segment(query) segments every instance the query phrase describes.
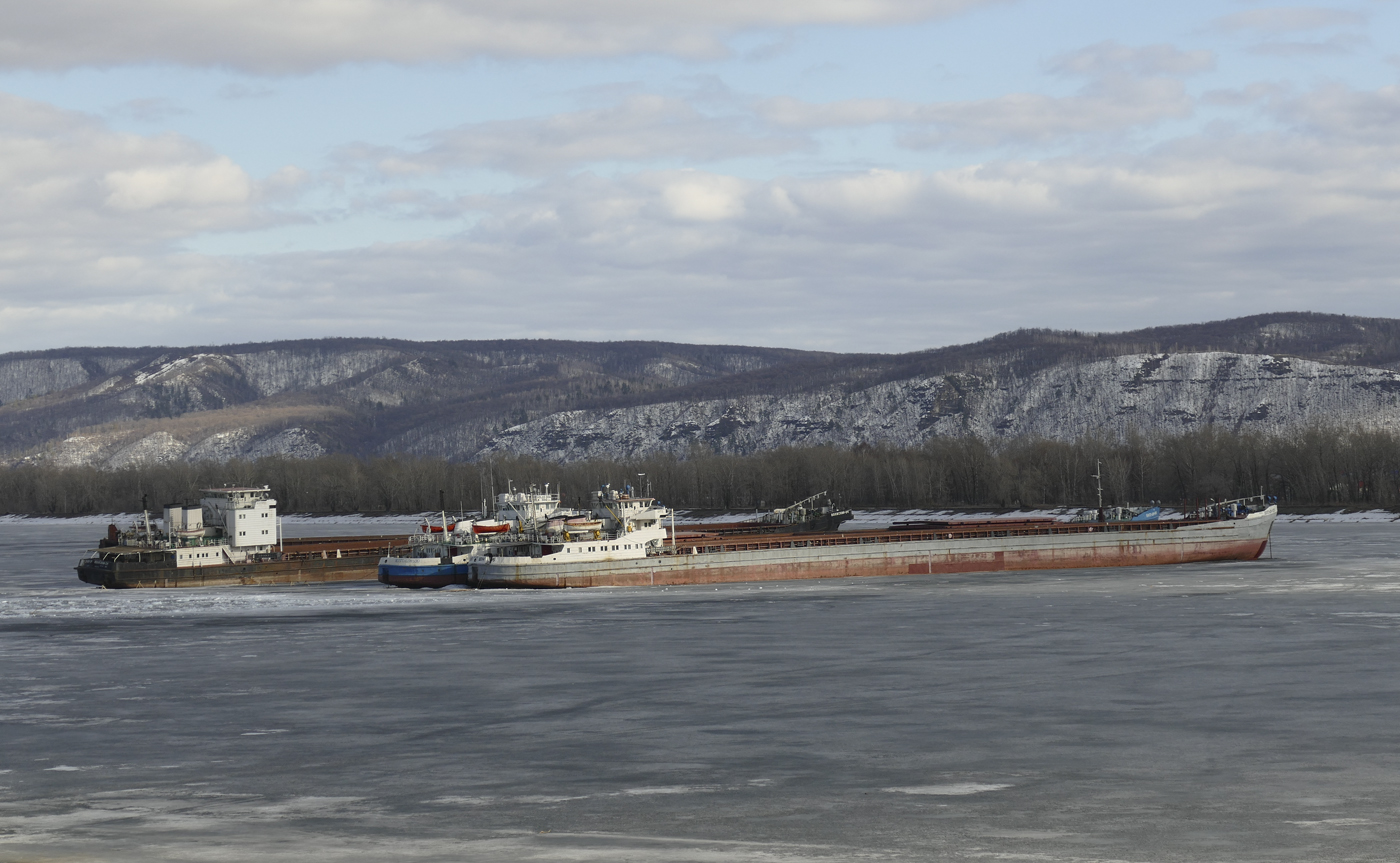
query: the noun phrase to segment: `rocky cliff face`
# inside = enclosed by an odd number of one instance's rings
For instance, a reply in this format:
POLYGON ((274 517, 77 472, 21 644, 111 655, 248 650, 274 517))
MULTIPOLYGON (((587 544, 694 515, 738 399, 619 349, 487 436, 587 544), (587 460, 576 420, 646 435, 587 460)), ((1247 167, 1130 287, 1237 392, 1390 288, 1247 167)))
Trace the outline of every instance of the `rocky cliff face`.
POLYGON ((1119 436, 1131 430, 1181 432, 1209 425, 1276 432, 1316 422, 1396 428, 1400 412, 1400 321, 1293 313, 1110 335, 1038 331, 1010 333, 977 343, 903 355, 843 355, 732 346, 524 341, 418 343, 388 340, 327 340, 202 348, 80 349, 0 356, 0 455, 6 463, 38 462, 116 468, 146 462, 397 453, 469 459, 510 452, 563 460, 688 452, 699 445, 720 452, 745 453, 787 445, 916 444, 933 436, 1074 438, 1088 434, 1119 436))
POLYGON ((213 349, 82 349, 0 357, 0 453, 9 460, 116 468, 141 462, 246 459, 270 455, 311 457, 331 452, 381 453, 403 451, 459 456, 477 451, 489 433, 564 406, 670 388, 767 367, 807 353, 783 350, 637 343, 501 342, 416 343, 389 341, 322 340, 213 349), (435 438, 422 430, 453 431, 452 447, 415 450, 411 441, 435 438))
POLYGON ((18 359, 0 364, 0 405, 31 398, 82 384, 90 379, 89 372, 78 360, 66 358, 46 359, 18 359))
POLYGON ((751 396, 690 402, 666 402, 609 411, 568 411, 510 428, 495 436, 477 455, 510 452, 563 461, 593 458, 623 458, 662 452, 682 455, 696 446, 739 455, 782 446, 881 444, 911 447, 930 437, 970 435, 988 439, 1023 436, 1068 440, 1088 435, 1121 436, 1132 430, 1182 432, 1208 425, 1275 432, 1317 422, 1400 429, 1400 373, 1265 355, 1206 353, 1132 355, 1085 363, 1066 363, 1025 377, 960 373, 890 382, 852 392, 832 388, 790 396, 751 396))
POLYGON ((240 428, 231 431, 217 433, 190 443, 167 431, 158 431, 147 434, 132 435, 92 433, 70 437, 49 448, 44 454, 47 461, 61 467, 94 466, 109 469, 117 469, 144 464, 160 464, 178 461, 211 461, 224 462, 234 459, 254 459, 266 456, 280 456, 294 458, 314 458, 328 453, 315 434, 303 428, 291 428, 261 434, 252 429, 240 428))

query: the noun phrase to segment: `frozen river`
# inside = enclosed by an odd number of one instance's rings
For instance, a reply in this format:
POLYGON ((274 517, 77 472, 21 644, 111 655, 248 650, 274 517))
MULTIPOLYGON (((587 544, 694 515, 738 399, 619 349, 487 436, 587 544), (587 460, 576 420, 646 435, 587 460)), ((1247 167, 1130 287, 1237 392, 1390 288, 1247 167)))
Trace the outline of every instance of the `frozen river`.
POLYGON ((617 861, 1000 860, 1023 861, 1395 861, 1400 843, 1400 524, 1279 524, 1273 560, 1174 567, 696 587, 548 592, 398 591, 371 584, 163 591, 101 591, 76 581, 76 555, 102 528, 89 524, 2 522, 0 535, 0 861, 617 861))

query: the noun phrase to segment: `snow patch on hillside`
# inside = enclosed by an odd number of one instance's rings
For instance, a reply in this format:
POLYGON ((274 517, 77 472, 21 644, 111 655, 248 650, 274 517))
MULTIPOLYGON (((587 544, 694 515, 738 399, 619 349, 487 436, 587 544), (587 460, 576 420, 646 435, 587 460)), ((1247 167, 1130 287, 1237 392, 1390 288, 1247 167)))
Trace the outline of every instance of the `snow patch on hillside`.
POLYGON ((250 460, 270 456, 307 459, 325 455, 327 451, 309 430, 297 427, 261 433, 253 429, 242 428, 218 433, 192 443, 186 442, 165 431, 157 431, 134 440, 120 434, 95 434, 70 437, 43 459, 59 467, 93 466, 105 469, 114 469, 153 464, 206 461, 225 462, 235 459, 250 460))
POLYGON ((784 446, 881 444, 909 447, 935 436, 975 436, 986 439, 1026 436, 1065 440, 1091 435, 1121 437, 1136 429, 1182 433, 1209 425, 1274 432, 1318 422, 1341 423, 1360 428, 1400 428, 1400 372, 1269 356, 1216 352, 1124 356, 1092 362, 1062 364, 1024 378, 960 373, 890 382, 849 393, 836 388, 787 396, 751 396, 690 402, 668 402, 604 411, 571 410, 505 429, 475 455, 510 452, 563 461, 597 458, 631 458, 662 452, 684 455, 697 446, 724 453, 744 454, 784 446))
POLYGON ((249 384, 263 397, 291 390, 303 390, 337 383, 377 368, 399 356, 399 352, 385 349, 334 351, 295 351, 274 349, 252 353, 236 354, 232 358, 241 367, 249 384))

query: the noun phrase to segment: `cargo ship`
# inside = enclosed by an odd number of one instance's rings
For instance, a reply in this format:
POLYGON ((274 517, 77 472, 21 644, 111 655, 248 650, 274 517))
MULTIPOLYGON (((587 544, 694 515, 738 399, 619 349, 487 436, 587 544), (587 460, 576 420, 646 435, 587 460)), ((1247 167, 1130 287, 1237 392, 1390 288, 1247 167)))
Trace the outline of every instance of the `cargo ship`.
MULTIPOLYGON (((486 554, 494 539, 498 552, 507 545, 508 534, 526 531, 578 542, 596 537, 612 514, 565 509, 558 492, 550 492, 548 483, 543 490, 533 486, 524 491, 512 489, 495 497, 495 517, 472 520, 462 517, 450 520, 445 511, 425 521, 394 554, 379 560, 378 581, 391 586, 412 588, 436 588, 469 582, 471 556, 486 554)), ((743 521, 701 523, 688 528, 694 536, 726 537, 834 531, 853 517, 852 511, 832 505, 825 491, 785 507, 764 512, 743 521)), ((582 544, 564 549, 566 555, 584 554, 582 544)), ((632 486, 625 486, 620 499, 632 500, 632 486)), ((634 543, 624 540, 621 544, 629 549, 634 543)))
POLYGON ((520 522, 519 527, 490 541, 469 559, 463 583, 477 587, 536 588, 699 584, 872 576, 918 575, 1165 564, 1258 558, 1267 547, 1278 508, 1263 497, 1217 503, 1176 520, 1137 518, 1145 513, 1116 508, 1115 517, 1101 505, 1092 517, 1071 521, 1037 518, 907 523, 889 529, 750 536, 720 536, 701 532, 681 533, 674 528, 674 513, 648 497, 638 497, 604 488, 592 494, 592 514, 599 527, 584 537, 551 527, 549 518, 520 522))
POLYGON ((470 557, 479 553, 494 539, 532 525, 582 531, 583 513, 561 508, 559 493, 550 493, 546 484, 543 493, 533 486, 527 491, 516 491, 513 487, 496 497, 496 516, 489 518, 470 519, 460 517, 449 522, 446 512, 440 512, 435 519, 426 519, 402 546, 380 560, 378 566, 378 580, 387 585, 412 589, 445 587, 449 585, 466 583, 470 557))
POLYGON ((379 560, 403 542, 402 536, 354 536, 284 539, 270 487, 228 487, 203 490, 200 505, 168 504, 164 507, 163 528, 153 525, 144 504, 141 519, 125 532, 110 524, 107 537, 85 555, 76 568, 81 581, 109 588, 180 587, 281 584, 365 580, 374 580, 379 560))

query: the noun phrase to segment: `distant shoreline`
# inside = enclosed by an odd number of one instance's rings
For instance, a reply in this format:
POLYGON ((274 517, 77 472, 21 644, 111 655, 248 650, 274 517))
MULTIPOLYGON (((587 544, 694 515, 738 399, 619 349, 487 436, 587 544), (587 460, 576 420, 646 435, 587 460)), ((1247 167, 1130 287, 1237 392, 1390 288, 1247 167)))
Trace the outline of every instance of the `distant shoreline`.
MULTIPOLYGON (((913 518, 1005 517, 1015 514, 1039 517, 1064 515, 1078 511, 1080 507, 1063 507, 1023 509, 988 507, 909 509, 856 509, 854 523, 866 528, 873 522, 890 521, 913 518)), ((1280 506, 1279 521, 1286 523, 1387 523, 1400 521, 1400 509, 1301 506, 1297 507, 1280 506)), ((416 525, 424 519, 436 517, 437 512, 403 513, 299 513, 282 516, 284 525, 356 523, 416 525)), ((0 525, 49 522, 68 524, 130 524, 140 513, 77 514, 67 515, 23 513, 0 514, 0 525)), ((693 509, 676 511, 678 523, 692 524, 718 520, 740 519, 754 515, 752 510, 693 509)), ((152 509, 152 520, 158 520, 161 512, 152 509)), ((1165 512, 1174 516, 1177 510, 1164 507, 1165 512)))

